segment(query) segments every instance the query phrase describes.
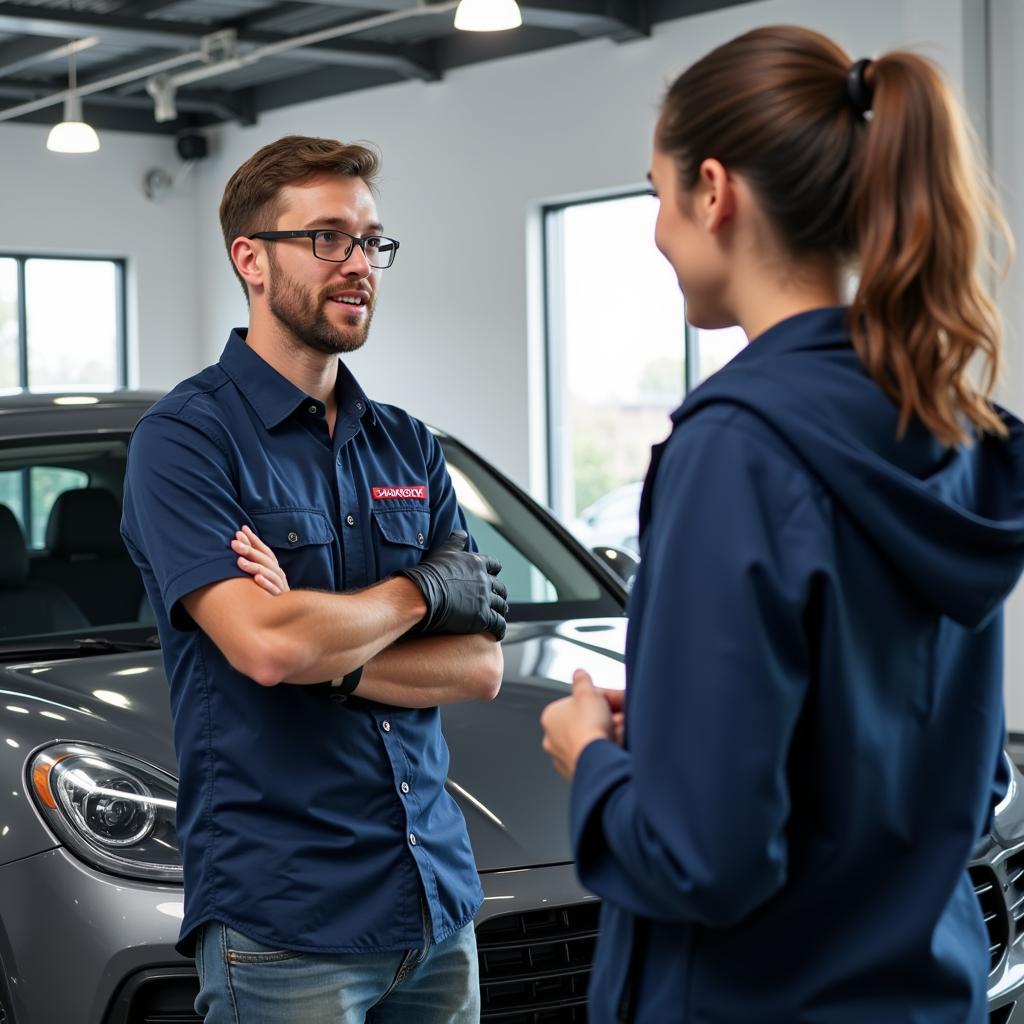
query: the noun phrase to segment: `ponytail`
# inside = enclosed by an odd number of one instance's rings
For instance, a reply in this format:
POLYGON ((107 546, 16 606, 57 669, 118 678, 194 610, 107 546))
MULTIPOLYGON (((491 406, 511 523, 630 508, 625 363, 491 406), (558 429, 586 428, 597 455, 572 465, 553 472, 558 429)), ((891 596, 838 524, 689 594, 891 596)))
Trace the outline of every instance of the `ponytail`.
POLYGON ((869 374, 897 405, 901 434, 915 417, 946 445, 965 443, 976 433, 1006 434, 1005 427, 989 400, 1000 370, 1002 343, 998 312, 982 278, 990 231, 997 227, 1011 244, 979 166, 965 121, 936 67, 923 58, 899 51, 858 65, 833 41, 814 31, 787 25, 753 30, 716 49, 688 69, 669 87, 659 121, 655 145, 675 160, 683 190, 694 187, 702 160, 712 157, 744 177, 793 258, 826 257, 857 262, 861 280, 851 310, 852 341, 869 374), (971 382, 973 370, 980 371, 978 389, 971 382))
POLYGON ((972 431, 1005 435, 1007 429, 987 399, 997 382, 1002 356, 1000 315, 981 277, 990 228, 1001 228, 1009 244, 1009 236, 988 191, 965 120, 937 69, 923 57, 896 51, 875 61, 866 71, 872 94, 872 119, 854 166, 851 218, 861 279, 851 309, 853 345, 871 375, 899 406, 901 433, 915 416, 945 445, 967 442, 972 431), (973 386, 969 372, 977 356, 980 391, 973 386))

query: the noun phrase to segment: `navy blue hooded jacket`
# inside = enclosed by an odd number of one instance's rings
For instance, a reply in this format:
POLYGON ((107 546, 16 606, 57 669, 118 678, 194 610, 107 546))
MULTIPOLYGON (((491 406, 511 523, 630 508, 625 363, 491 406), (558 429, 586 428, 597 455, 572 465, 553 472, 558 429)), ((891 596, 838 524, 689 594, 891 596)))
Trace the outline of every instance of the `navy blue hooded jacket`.
POLYGON ((592 984, 590 1020, 704 1024, 982 1024, 986 1019, 987 935, 965 866, 1003 785, 1002 603, 1021 572, 1024 555, 1024 424, 1004 413, 1010 439, 986 438, 967 448, 945 449, 917 423, 899 440, 896 408, 866 373, 850 344, 846 309, 820 309, 777 323, 692 394, 673 416, 673 433, 654 453, 641 507, 641 566, 630 601, 625 748, 601 740, 587 746, 579 760, 572 793, 572 835, 582 882, 605 901, 592 984))

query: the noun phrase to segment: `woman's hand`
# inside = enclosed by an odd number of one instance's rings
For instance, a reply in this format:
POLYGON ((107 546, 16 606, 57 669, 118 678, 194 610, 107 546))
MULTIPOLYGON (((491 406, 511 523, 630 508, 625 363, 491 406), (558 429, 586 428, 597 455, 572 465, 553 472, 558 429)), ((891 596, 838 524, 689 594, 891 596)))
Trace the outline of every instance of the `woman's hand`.
POLYGON ((248 526, 243 526, 231 541, 231 547, 238 556, 237 563, 239 567, 253 578, 254 582, 267 592, 275 596, 290 591, 287 578, 274 553, 248 526))
POLYGON ((574 673, 572 695, 549 704, 541 714, 541 725, 544 732, 542 747, 551 758, 555 768, 570 781, 573 777, 579 756, 584 748, 591 742, 598 739, 610 739, 614 742, 620 742, 616 735, 621 731, 614 715, 621 715, 621 711, 613 713, 612 705, 604 693, 594 687, 591 677, 582 669, 574 673))

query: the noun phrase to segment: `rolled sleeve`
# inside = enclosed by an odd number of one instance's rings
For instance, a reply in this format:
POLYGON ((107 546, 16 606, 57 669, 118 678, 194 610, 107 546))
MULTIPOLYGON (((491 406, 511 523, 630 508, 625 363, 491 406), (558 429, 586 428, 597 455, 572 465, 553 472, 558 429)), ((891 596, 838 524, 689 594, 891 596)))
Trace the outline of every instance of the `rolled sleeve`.
POLYGON ((205 585, 225 579, 245 576, 230 545, 234 533, 250 520, 239 501, 227 454, 207 432, 184 418, 161 415, 144 418, 135 430, 130 445, 126 478, 122 532, 140 568, 148 568, 158 588, 172 625, 179 630, 195 629, 195 623, 180 604, 181 598, 205 585))

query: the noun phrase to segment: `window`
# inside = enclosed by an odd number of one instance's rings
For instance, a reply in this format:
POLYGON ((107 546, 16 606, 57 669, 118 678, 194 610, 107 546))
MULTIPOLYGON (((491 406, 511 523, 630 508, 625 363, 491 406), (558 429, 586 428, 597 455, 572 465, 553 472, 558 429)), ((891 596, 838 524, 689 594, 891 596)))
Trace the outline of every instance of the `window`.
POLYGON ((668 415, 683 399, 687 378, 684 307, 674 273, 652 242, 658 202, 646 193, 546 209, 544 223, 547 288, 549 475, 550 504, 588 545, 635 546, 639 484, 647 467, 651 445, 668 434, 668 415))
POLYGON ((641 484, 649 462, 650 448, 670 432, 669 413, 681 403, 686 392, 730 360, 747 341, 739 328, 712 331, 692 328, 685 322, 683 301, 674 272, 653 243, 658 201, 646 193, 547 208, 543 214, 547 307, 549 490, 551 507, 588 546, 612 546, 638 552, 637 525, 641 484))
POLYGON ((126 385, 124 261, 107 259, 0 256, 0 389, 27 388, 36 391, 89 390, 112 390, 126 385))
POLYGON ((725 366, 747 343, 747 338, 741 327, 735 327, 713 330, 694 328, 688 325, 689 349, 691 353, 691 366, 692 374, 690 378, 691 388, 725 366))

